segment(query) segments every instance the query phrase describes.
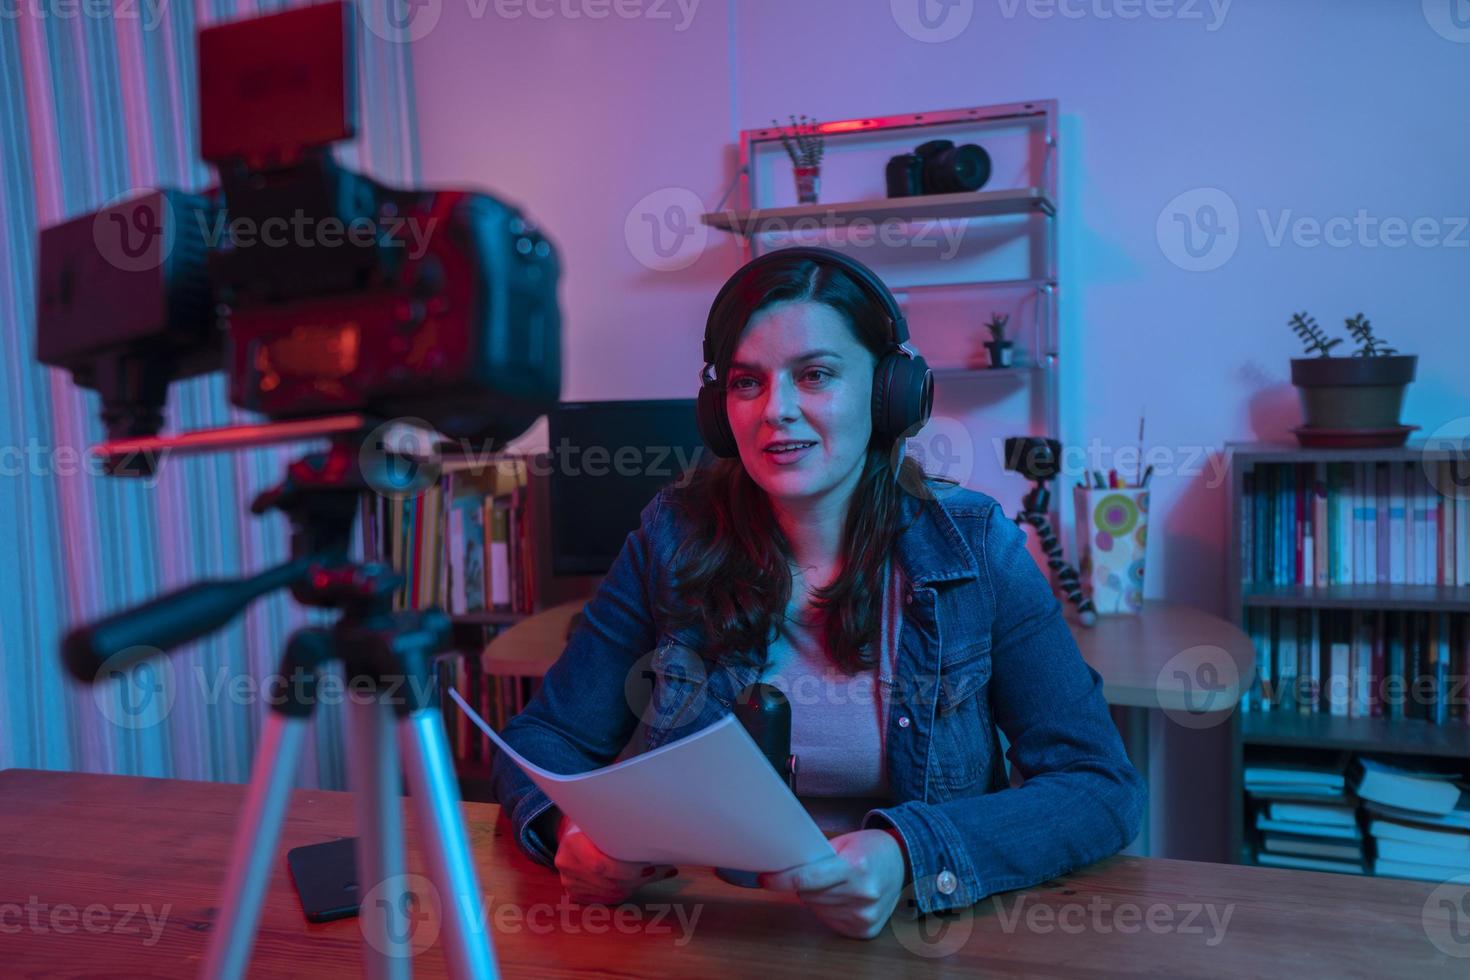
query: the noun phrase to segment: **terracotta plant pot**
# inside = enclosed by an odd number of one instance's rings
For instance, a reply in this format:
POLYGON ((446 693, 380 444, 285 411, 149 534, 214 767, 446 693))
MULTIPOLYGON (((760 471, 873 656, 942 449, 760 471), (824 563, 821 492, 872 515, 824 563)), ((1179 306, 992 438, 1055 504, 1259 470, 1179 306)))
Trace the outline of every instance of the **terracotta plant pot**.
POLYGON ((1326 357, 1292 358, 1291 363, 1291 378, 1299 393, 1307 427, 1329 429, 1378 429, 1398 426, 1406 387, 1415 377, 1417 355, 1391 355, 1380 357, 1326 357))

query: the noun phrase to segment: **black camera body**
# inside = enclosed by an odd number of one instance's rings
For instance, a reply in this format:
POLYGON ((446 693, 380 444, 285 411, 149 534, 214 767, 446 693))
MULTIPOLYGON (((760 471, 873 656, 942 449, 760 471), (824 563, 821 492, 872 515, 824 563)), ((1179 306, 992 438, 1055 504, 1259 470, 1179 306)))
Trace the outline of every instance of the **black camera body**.
POLYGON ((377 210, 383 240, 356 257, 346 245, 338 257, 348 267, 324 270, 342 275, 340 292, 325 293, 320 282, 282 270, 234 267, 243 250, 211 254, 213 279, 226 293, 231 322, 225 349, 232 402, 275 419, 361 410, 380 417, 415 416, 451 437, 502 440, 517 436, 558 400, 560 392, 560 327, 557 301, 558 259, 550 243, 519 211, 487 195, 460 191, 397 191, 349 174, 370 188, 363 197, 377 210), (260 289, 295 279, 299 291, 260 289), (407 240, 411 227, 424 237, 416 246, 407 240))
POLYGON ((1005 439, 1005 469, 1017 472, 1027 479, 1037 483, 1044 483, 1056 478, 1061 472, 1062 447, 1059 440, 1042 437, 1018 436, 1005 439))
POLYGON ((991 159, 986 150, 975 144, 956 145, 952 140, 937 139, 920 144, 913 153, 896 155, 889 160, 886 169, 887 197, 892 198, 977 191, 983 187, 991 175, 991 159))
POLYGON ((75 383, 98 390, 110 439, 157 435, 172 380, 216 370, 227 370, 231 402, 276 420, 347 413, 423 419, 448 436, 502 442, 519 434, 560 399, 559 259, 551 242, 515 207, 487 194, 460 190, 396 190, 336 163, 330 144, 354 135, 357 100, 351 6, 339 1, 207 28, 199 33, 201 155, 218 168, 219 184, 199 194, 163 188, 41 231, 36 355, 42 363, 71 370, 75 383))

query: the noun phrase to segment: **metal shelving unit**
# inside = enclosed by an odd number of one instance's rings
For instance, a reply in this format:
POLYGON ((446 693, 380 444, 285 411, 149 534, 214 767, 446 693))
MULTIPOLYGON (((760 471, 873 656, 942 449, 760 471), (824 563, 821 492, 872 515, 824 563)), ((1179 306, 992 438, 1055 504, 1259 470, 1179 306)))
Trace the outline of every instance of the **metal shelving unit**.
POLYGON ((979 221, 1018 216, 1026 220, 1028 245, 1041 261, 1026 276, 911 283, 887 282, 896 295, 962 288, 971 290, 1018 289, 1035 291, 1030 363, 996 370, 934 364, 937 380, 981 380, 990 377, 1039 386, 1033 404, 1041 407, 1034 427, 1048 435, 1059 436, 1060 416, 1058 372, 1059 340, 1058 236, 1056 222, 1058 199, 1057 101, 1038 101, 826 122, 816 128, 827 139, 826 169, 852 140, 872 144, 875 137, 900 136, 915 143, 952 134, 1021 129, 1026 132, 1026 172, 1031 178, 1023 186, 902 198, 873 198, 792 206, 768 206, 771 195, 759 179, 761 154, 784 153, 780 139, 793 131, 785 127, 743 130, 739 145, 738 207, 716 210, 701 216, 704 225, 739 236, 746 262, 763 251, 770 232, 790 228, 805 220, 838 230, 860 222, 897 222, 911 228, 915 223, 938 220, 979 221))

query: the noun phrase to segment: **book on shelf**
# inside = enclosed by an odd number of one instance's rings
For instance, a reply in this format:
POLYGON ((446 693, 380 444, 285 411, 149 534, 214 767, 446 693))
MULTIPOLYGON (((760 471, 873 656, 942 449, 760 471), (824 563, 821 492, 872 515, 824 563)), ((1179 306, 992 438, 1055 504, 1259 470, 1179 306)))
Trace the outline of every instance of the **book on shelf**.
MULTIPOLYGON (((403 579, 393 598, 393 609, 422 609, 438 606, 453 616, 485 611, 530 613, 538 608, 547 564, 538 534, 544 537, 544 487, 533 486, 535 479, 524 457, 498 457, 471 468, 446 465, 438 480, 416 495, 365 497, 362 514, 362 543, 366 557, 388 563, 403 579)), ((479 641, 442 657, 437 665, 440 687, 454 689, 498 729, 526 705, 533 682, 528 679, 486 675, 479 654, 495 627, 468 625, 479 641)), ((486 767, 491 759, 491 742, 445 698, 445 729, 455 761, 486 767)))
POLYGON ((1417 719, 1438 725, 1468 725, 1470 716, 1470 614, 1435 611, 1250 607, 1245 610, 1245 628, 1256 654, 1256 677, 1243 702, 1245 710, 1398 719, 1417 719))
POLYGON ((1459 874, 1452 869, 1448 869, 1440 865, 1430 865, 1389 860, 1378 858, 1373 863, 1373 874, 1377 876, 1407 878, 1435 882, 1443 882, 1459 874))
POLYGON ((1363 874, 1362 862, 1345 861, 1269 852, 1261 852, 1256 855, 1257 863, 1264 866, 1282 867, 1303 870, 1309 870, 1356 874, 1363 874))
POLYGON ((1336 826, 1352 826, 1356 824, 1356 813, 1354 807, 1345 804, 1301 803, 1274 801, 1268 804, 1266 808, 1269 817, 1274 820, 1291 821, 1303 823, 1336 826))
POLYGON ((449 581, 447 611, 454 616, 482 610, 529 613, 537 609, 537 570, 531 566, 539 559, 538 550, 529 539, 531 524, 528 513, 532 498, 526 491, 529 473, 524 459, 498 459, 494 465, 473 470, 449 470, 441 481, 451 517, 445 528, 449 581))
POLYGON ((1257 864, 1443 881, 1470 872, 1470 793, 1464 783, 1465 761, 1397 759, 1390 762, 1375 756, 1358 754, 1342 765, 1312 765, 1295 762, 1256 761, 1244 768, 1255 830, 1252 856, 1257 864), (1342 793, 1336 800, 1312 799, 1312 791, 1342 793))
POLYGON ((1443 847, 1429 844, 1406 842, 1396 838, 1375 838, 1375 851, 1378 858, 1382 860, 1440 866, 1453 874, 1470 872, 1470 850, 1443 847))
POLYGON ((462 495, 451 502, 447 546, 451 591, 448 610, 453 614, 478 611, 486 608, 486 553, 485 528, 479 502, 474 496, 462 495))
POLYGON ((1244 780, 1248 791, 1261 794, 1290 795, 1342 795, 1346 785, 1345 775, 1340 770, 1318 767, 1283 763, 1274 765, 1253 765, 1245 767, 1244 780))
POLYGON ((1259 830, 1308 837, 1358 841, 1362 839, 1361 829, 1355 824, 1344 826, 1272 819, 1264 813, 1258 813, 1255 826, 1259 830))
POLYGON ((1397 820, 1385 818, 1377 819, 1369 818, 1368 833, 1379 842, 1388 840, 1435 847, 1470 855, 1470 828, 1439 829, 1410 821, 1397 820))
POLYGON ((1361 842, 1342 840, 1323 839, 1319 837, 1293 834, 1264 833, 1261 840, 1262 848, 1267 852, 1362 862, 1363 848, 1361 842))
POLYGON ((1363 809, 1370 818, 1378 818, 1432 828, 1470 830, 1470 794, 1462 793, 1460 800, 1452 811, 1442 814, 1430 814, 1370 801, 1363 801, 1363 809))
POLYGON ((1445 814, 1388 806, 1365 799, 1363 810, 1374 859, 1374 874, 1439 881, 1470 873, 1470 810, 1466 801, 1468 794, 1461 792, 1454 808, 1445 814))
POLYGON ((1342 585, 1428 585, 1470 587, 1470 500, 1465 493, 1442 494, 1438 488, 1455 486, 1452 461, 1257 462, 1242 478, 1240 537, 1242 582, 1246 589, 1297 586, 1316 589, 1342 585))
POLYGON ((1371 757, 1357 756, 1349 771, 1350 784, 1358 798, 1432 816, 1440 816, 1453 812, 1461 801, 1462 792, 1456 782, 1460 775, 1455 769, 1426 766, 1411 766, 1402 762, 1391 762, 1371 757))

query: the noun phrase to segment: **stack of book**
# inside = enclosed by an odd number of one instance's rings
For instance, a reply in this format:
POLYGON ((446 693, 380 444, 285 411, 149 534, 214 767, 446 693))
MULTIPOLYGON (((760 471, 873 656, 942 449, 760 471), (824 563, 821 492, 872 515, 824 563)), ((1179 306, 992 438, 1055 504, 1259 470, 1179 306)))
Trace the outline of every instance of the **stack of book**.
POLYGON ((487 466, 446 472, 443 483, 449 504, 443 547, 447 557, 446 609, 452 616, 482 610, 530 613, 537 608, 535 550, 532 546, 527 464, 523 458, 505 458, 487 466))
MULTIPOLYGON (((500 731, 510 719, 524 709, 534 692, 537 683, 530 678, 494 675, 486 672, 480 657, 467 652, 454 660, 452 673, 447 681, 495 731, 500 731)), ((496 750, 486 735, 470 721, 465 713, 446 699, 444 708, 452 755, 463 768, 482 770, 488 768, 496 750)))
POLYGON ((1246 587, 1415 584, 1470 586, 1470 497, 1459 494, 1445 496, 1438 488, 1455 486, 1449 461, 1418 461, 1261 464, 1243 475, 1243 516, 1239 531, 1246 587))
MULTIPOLYGON (((389 563, 403 578, 393 598, 394 609, 423 609, 436 606, 455 616, 484 610, 529 614, 538 607, 537 548, 532 547, 532 495, 528 461, 523 457, 496 457, 469 461, 446 460, 439 479, 416 495, 365 495, 362 520, 364 554, 372 559, 389 563)), ((531 684, 523 678, 491 676, 483 670, 479 650, 494 628, 486 625, 478 641, 440 657, 437 666, 441 688, 453 687, 498 729, 527 703, 531 684)), ((452 753, 462 770, 467 766, 481 776, 492 755, 490 742, 445 698, 446 730, 452 753)))
POLYGON ((1439 881, 1470 873, 1470 794, 1458 780, 1460 774, 1450 769, 1392 763, 1369 757, 1356 758, 1350 770, 1350 781, 1362 804, 1375 855, 1373 874, 1439 881))
POLYGON ((443 535, 439 530, 442 520, 445 489, 442 479, 418 494, 397 496, 378 495, 365 498, 362 521, 365 554, 374 560, 387 562, 402 578, 401 585, 393 595, 393 609, 422 609, 442 605, 446 581, 443 571, 443 535))
POLYGON ((1363 872, 1363 838, 1343 773, 1329 768, 1281 765, 1274 766, 1257 765, 1245 769, 1245 789, 1256 804, 1255 825, 1260 837, 1255 859, 1261 865, 1359 874, 1363 872))
POLYGON ((1246 628, 1256 650, 1256 678, 1245 700, 1247 709, 1261 711, 1283 710, 1360 717, 1416 718, 1438 724, 1470 724, 1470 711, 1466 710, 1470 673, 1470 614, 1441 612, 1343 610, 1295 608, 1251 608, 1246 611, 1246 628))

